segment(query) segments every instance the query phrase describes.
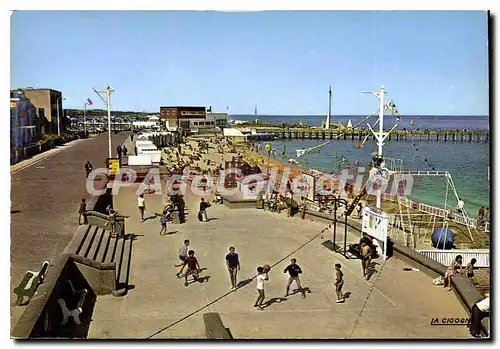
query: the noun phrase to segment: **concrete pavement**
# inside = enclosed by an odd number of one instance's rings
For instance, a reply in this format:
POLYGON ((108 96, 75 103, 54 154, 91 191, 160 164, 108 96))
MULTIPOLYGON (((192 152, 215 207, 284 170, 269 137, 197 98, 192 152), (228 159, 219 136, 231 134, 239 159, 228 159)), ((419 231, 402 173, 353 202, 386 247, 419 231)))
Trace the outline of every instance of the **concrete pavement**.
MULTIPOLYGON (((108 296, 98 297, 88 338, 149 338, 204 338, 203 312, 219 312, 225 326, 229 328, 235 338, 468 338, 467 326, 430 326, 433 317, 468 317, 467 313, 454 295, 432 284, 432 279, 420 272, 402 270, 406 266, 401 260, 375 261, 376 274, 368 281, 361 277, 360 260, 348 260, 323 246, 322 242, 331 239, 331 233, 317 234, 324 228, 323 224, 254 209, 229 209, 223 206, 212 206, 208 211, 209 223, 197 222, 196 209, 199 199, 187 194, 186 199, 190 212, 184 225, 169 225, 170 235, 159 236, 160 225, 158 217, 139 223, 136 205, 135 187, 130 186, 120 193, 115 205, 120 213, 131 216, 126 222, 127 232, 139 235, 133 246, 129 294, 121 299, 108 296), (268 275, 270 279, 266 284, 266 300, 276 300, 261 312, 252 307, 257 295, 254 279, 234 292, 229 291, 230 282, 224 259, 230 245, 235 246, 242 265, 238 280, 249 280, 255 275, 257 266, 276 264, 268 275), (178 250, 185 238, 190 240, 201 266, 207 269, 200 275, 209 278, 204 282, 184 286, 184 281, 175 277, 178 250), (283 300, 287 277, 282 271, 293 256, 304 271, 301 277, 302 285, 311 289, 305 300, 297 293, 283 300), (343 304, 335 303, 336 298, 333 284, 335 263, 340 263, 345 276, 344 293, 349 296, 343 304)), ((149 208, 146 217, 161 209, 162 197, 146 195, 146 204, 149 208)), ((349 233, 347 242, 355 242, 360 238, 349 233)))
MULTIPOLYGON (((40 155, 20 164, 11 175, 11 278, 10 282, 11 296, 11 329, 24 309, 13 305, 15 301, 15 296, 12 291, 19 283, 27 270, 38 270, 44 260, 52 261, 62 252, 73 236, 78 226, 77 221, 78 217, 77 213, 80 201, 82 197, 91 198, 86 190, 84 164, 86 160, 90 160, 95 168, 104 167, 104 162, 108 155, 108 138, 106 134, 88 139, 78 141, 40 155), (23 169, 27 164, 32 166, 23 169)), ((112 143, 114 147, 125 138, 125 133, 112 136, 112 143)))

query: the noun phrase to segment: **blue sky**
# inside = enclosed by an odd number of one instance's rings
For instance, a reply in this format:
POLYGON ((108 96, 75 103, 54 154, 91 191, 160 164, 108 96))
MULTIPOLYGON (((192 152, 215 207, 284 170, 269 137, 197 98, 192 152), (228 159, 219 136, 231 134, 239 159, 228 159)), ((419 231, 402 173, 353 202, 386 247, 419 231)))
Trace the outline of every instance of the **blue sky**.
POLYGON ((488 115, 488 85, 487 12, 399 12, 344 11, 326 12, 250 12, 246 13, 186 12, 25 11, 15 13, 11 20, 11 88, 33 86, 62 90, 66 99, 64 108, 82 108, 87 96, 96 102, 94 107, 105 108, 92 91, 92 87, 103 88, 109 83, 116 91, 112 97, 112 109, 158 112, 161 105, 211 105, 214 111, 225 111, 228 105, 232 114, 252 114, 256 103, 260 114, 326 114, 328 106, 328 85, 332 86, 332 113, 337 115, 354 114, 369 114, 377 110, 378 101, 375 97, 361 94, 361 90, 374 90, 385 84, 389 99, 393 99, 402 114, 467 115, 488 115))

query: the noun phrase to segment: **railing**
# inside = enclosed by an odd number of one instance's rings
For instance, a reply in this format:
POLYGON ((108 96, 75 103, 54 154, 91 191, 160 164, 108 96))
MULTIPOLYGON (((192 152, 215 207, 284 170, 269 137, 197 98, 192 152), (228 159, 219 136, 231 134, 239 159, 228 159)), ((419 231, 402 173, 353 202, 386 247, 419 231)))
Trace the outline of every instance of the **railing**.
POLYGON ((480 249, 458 250, 439 250, 418 250, 416 251, 442 264, 446 266, 450 265, 455 259, 458 255, 462 256, 465 265, 469 263, 472 258, 476 259, 475 267, 484 268, 490 268, 490 259, 489 255, 490 251, 487 249, 480 249))

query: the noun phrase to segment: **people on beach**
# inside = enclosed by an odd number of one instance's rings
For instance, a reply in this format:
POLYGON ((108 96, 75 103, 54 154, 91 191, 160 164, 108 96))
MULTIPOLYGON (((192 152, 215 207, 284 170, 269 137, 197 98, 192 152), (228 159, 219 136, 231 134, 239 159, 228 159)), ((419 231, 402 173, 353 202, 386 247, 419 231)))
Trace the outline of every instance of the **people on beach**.
POLYGON ((160 217, 161 229, 159 233, 160 235, 164 234, 168 234, 167 227, 168 215, 169 217, 170 212, 168 211, 164 211, 160 217))
POLYGON ((474 283, 475 283, 474 276, 475 276, 474 271, 474 265, 476 264, 477 260, 474 258, 472 258, 470 262, 467 264, 466 269, 466 275, 469 280, 474 283))
POLYGON ((371 250, 368 244, 364 242, 362 242, 360 247, 361 263, 363 271, 363 276, 365 277, 368 275, 369 267, 371 260, 371 250))
POLYGON ((200 204, 199 207, 198 220, 201 221, 208 221, 206 210, 211 205, 207 202, 205 202, 204 198, 201 198, 200 204))
POLYGON ((230 252, 227 254, 225 258, 227 267, 229 272, 231 283, 231 289, 232 289, 236 288, 237 284, 237 273, 240 269, 239 257, 237 253, 236 254, 235 249, 232 245, 229 249, 230 252))
POLYGON ((342 288, 344 284, 343 273, 341 270, 341 264, 336 263, 335 266, 336 274, 335 287, 337 298, 336 304, 337 303, 341 303, 345 301, 344 296, 342 292, 342 288))
POLYGON ((144 213, 146 210, 144 195, 142 194, 140 194, 138 198, 138 209, 140 213, 141 217, 141 221, 144 222, 144 213))
POLYGON ((490 307, 490 300, 489 295, 482 300, 479 301, 474 304, 471 310, 471 315, 469 329, 470 334, 474 337, 479 338, 481 337, 481 322, 484 318, 489 317, 490 307))
MULTIPOLYGON (((184 239, 184 244, 180 247, 179 252, 179 257, 180 263, 176 265, 174 266, 176 267, 180 267, 184 266, 185 263, 188 256, 188 248, 190 244, 190 241, 186 239, 185 241, 184 239)), ((178 278, 179 277, 181 271, 180 271, 176 274, 178 278)))
POLYGON ((185 263, 182 267, 179 273, 180 274, 181 274, 185 266, 187 266, 187 270, 185 274, 184 273, 185 282, 184 284, 187 288, 188 284, 188 276, 193 276, 194 282, 198 281, 199 272, 201 269, 198 262, 197 258, 195 256, 194 257, 195 253, 192 249, 188 252, 188 256, 186 259, 185 263))
POLYGON ((256 286, 258 292, 258 296, 255 302, 254 307, 257 307, 258 310, 263 310, 265 309, 261 306, 265 298, 264 283, 265 281, 269 280, 268 275, 269 274, 265 271, 263 267, 258 267, 257 269, 256 286))
POLYGON ((449 289, 447 290, 452 292, 452 288, 451 277, 455 275, 458 268, 461 274, 463 274, 462 265, 462 256, 458 254, 455 259, 447 268, 444 277, 444 287, 449 289))
POLYGON ((87 161, 85 164, 86 178, 88 178, 89 174, 92 172, 93 168, 91 163, 89 162, 91 161, 87 161))
POLYGON ((306 298, 305 290, 302 287, 300 281, 299 274, 302 274, 302 270, 298 264, 296 264, 296 259, 292 257, 291 261, 290 265, 289 265, 284 269, 283 273, 289 273, 289 277, 286 288, 285 297, 289 296, 289 291, 291 284, 295 281, 297 285, 298 290, 302 293, 302 298, 306 298))
POLYGON ((86 199, 82 197, 78 212, 79 214, 78 221, 79 225, 83 224, 85 225, 87 224, 86 205, 86 199), (81 223, 82 217, 83 219, 83 223, 81 223))

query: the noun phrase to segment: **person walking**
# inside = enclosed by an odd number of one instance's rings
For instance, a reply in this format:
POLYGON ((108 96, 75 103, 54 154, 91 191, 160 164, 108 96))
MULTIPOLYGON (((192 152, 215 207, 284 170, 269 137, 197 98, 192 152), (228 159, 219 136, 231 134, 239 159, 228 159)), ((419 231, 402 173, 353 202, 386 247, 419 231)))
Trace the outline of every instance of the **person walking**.
POLYGON ((296 265, 296 260, 297 259, 293 258, 291 260, 291 264, 286 267, 283 272, 284 273, 289 273, 289 277, 286 288, 285 297, 289 296, 289 291, 291 284, 295 281, 297 285, 298 289, 302 294, 302 298, 306 298, 305 290, 301 287, 299 276, 302 272, 301 268, 297 263, 296 265))
POLYGON ((261 306, 265 298, 264 283, 265 281, 269 280, 267 271, 265 272, 263 267, 258 267, 257 270, 258 274, 256 278, 257 285, 256 286, 259 295, 255 302, 254 307, 257 307, 258 310, 263 310, 265 309, 261 306))
MULTIPOLYGON (((174 266, 176 267, 180 267, 184 266, 186 260, 188 256, 188 248, 190 244, 190 241, 186 239, 184 242, 183 246, 180 247, 179 252, 179 260, 182 261, 178 264, 174 266)), ((180 271, 175 275, 178 277, 180 277, 180 271)))
POLYGON ((206 210, 210 205, 209 203, 205 202, 204 198, 201 198, 199 209, 198 217, 199 221, 208 221, 206 210))
POLYGON ((343 303, 345 300, 342 290, 343 284, 344 284, 343 273, 341 270, 341 264, 336 263, 338 264, 335 264, 336 276, 335 287, 336 291, 337 299, 336 303, 343 303))
POLYGON ((485 317, 489 317, 490 305, 490 299, 488 295, 486 298, 482 300, 475 303, 472 308, 471 313, 471 317, 470 322, 469 331, 472 336, 477 338, 481 338, 480 331, 481 333, 481 322, 485 317))
POLYGON ((364 242, 362 242, 360 247, 361 261, 363 272, 363 276, 365 277, 368 275, 369 267, 371 259, 371 252, 372 254, 370 247, 364 242))
POLYGON ((229 272, 231 283, 231 289, 232 289, 236 288, 237 282, 237 273, 240 269, 239 257, 237 253, 235 253, 235 248, 231 246, 229 249, 230 252, 226 255, 225 260, 226 258, 226 264, 229 272))
POLYGON ((141 221, 144 222, 144 213, 146 210, 144 195, 142 194, 140 194, 138 198, 138 207, 141 217, 141 221))
POLYGON ((463 211, 464 205, 464 201, 460 198, 459 198, 456 208, 458 213, 461 214, 463 211))
POLYGON ((122 152, 122 146, 120 145, 118 145, 116 149, 117 151, 118 158, 121 158, 122 152))
POLYGON ((125 145, 124 143, 122 146, 122 153, 124 157, 126 157, 128 152, 128 150, 126 146, 125 145))
POLYGON ((88 178, 89 174, 92 172, 93 168, 91 163, 89 162, 91 161, 87 161, 85 164, 86 178, 88 178))
POLYGON ((167 212, 163 212, 160 218, 161 228, 160 232, 159 233, 160 235, 167 234, 168 234, 167 227, 167 223, 168 219, 169 211, 165 211, 167 212))
POLYGON ((79 214, 78 221, 79 225, 83 225, 82 224, 86 225, 88 222, 87 223, 86 206, 86 199, 82 197, 78 212, 79 214), (81 219, 83 218, 83 223, 81 223, 81 219))

